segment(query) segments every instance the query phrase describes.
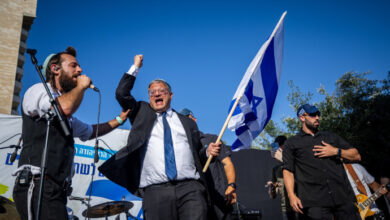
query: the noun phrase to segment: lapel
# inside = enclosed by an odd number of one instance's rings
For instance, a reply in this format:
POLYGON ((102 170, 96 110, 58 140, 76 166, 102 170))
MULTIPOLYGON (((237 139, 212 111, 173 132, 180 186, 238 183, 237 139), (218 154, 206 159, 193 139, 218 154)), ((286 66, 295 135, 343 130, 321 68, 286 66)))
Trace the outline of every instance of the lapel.
MULTIPOLYGON (((184 116, 180 114, 176 113, 178 116, 183 126, 186 133, 186 134, 188 141, 189 144, 192 151, 194 150, 192 138, 192 132, 191 132, 189 124, 188 124, 186 116, 184 116)), ((172 110, 175 112, 177 111, 172 110)))

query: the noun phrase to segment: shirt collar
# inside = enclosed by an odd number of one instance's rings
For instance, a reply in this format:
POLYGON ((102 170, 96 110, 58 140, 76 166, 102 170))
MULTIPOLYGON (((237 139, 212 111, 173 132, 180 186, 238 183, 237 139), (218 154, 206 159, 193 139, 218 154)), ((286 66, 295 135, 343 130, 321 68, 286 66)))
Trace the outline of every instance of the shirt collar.
MULTIPOLYGON (((309 134, 303 131, 302 127, 299 132, 300 137, 301 136, 303 136, 307 135, 311 136, 313 135, 309 134)), ((318 136, 320 133, 320 131, 317 131, 313 136, 314 138, 314 136, 318 136)))
POLYGON ((304 136, 308 134, 304 132, 302 128, 301 128, 299 132, 300 137, 301 136, 304 136))
MULTIPOLYGON (((172 108, 170 108, 165 112, 168 114, 165 114, 169 117, 172 117, 173 113, 173 112, 172 108)), ((161 113, 156 113, 160 116, 163 114, 161 113)))

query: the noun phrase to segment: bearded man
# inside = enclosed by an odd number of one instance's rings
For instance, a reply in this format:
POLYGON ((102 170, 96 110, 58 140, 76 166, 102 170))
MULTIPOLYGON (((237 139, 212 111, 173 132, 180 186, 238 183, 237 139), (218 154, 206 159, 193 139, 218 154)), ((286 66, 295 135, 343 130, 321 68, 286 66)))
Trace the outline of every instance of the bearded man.
MULTIPOLYGON (((42 206, 39 219, 68 219, 66 207, 67 198, 70 188, 72 168, 75 151, 73 138, 78 137, 83 141, 94 138, 97 125, 89 125, 72 116, 77 110, 83 99, 85 90, 90 87, 91 79, 85 75, 81 75, 82 70, 76 58, 76 50, 72 47, 68 47, 65 51, 50 55, 46 59, 43 66, 43 73, 46 77, 47 86, 58 105, 61 113, 72 135, 66 137, 56 117, 50 125, 48 143, 47 167, 45 175, 41 175, 41 162, 43 149, 45 145, 45 140, 47 121, 44 116, 52 109, 50 99, 42 83, 38 83, 29 88, 25 93, 22 104, 22 114, 23 124, 22 128, 23 148, 20 155, 18 167, 14 174, 17 175, 13 195, 17 210, 22 220, 36 218, 37 206, 40 184, 40 178, 45 178, 41 204, 42 206)), ((122 113, 114 119, 99 125, 98 136, 104 135, 120 125, 126 120, 129 111, 122 113)))
POLYGON ((297 115, 302 125, 300 132, 286 141, 283 152, 283 174, 285 186, 289 197, 290 204, 294 211, 299 213, 299 219, 344 220, 360 219, 357 207, 354 204, 355 198, 342 164, 341 159, 346 159, 350 161, 360 161, 360 155, 357 150, 336 134, 326 131, 318 131, 319 124, 320 112, 315 106, 308 104, 304 104, 298 108, 297 115))

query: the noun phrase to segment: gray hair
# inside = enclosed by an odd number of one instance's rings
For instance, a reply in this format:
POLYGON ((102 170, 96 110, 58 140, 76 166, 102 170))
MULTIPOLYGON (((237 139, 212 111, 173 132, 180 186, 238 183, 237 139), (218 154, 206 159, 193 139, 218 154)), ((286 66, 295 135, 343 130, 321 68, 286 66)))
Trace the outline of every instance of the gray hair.
POLYGON ((161 79, 156 79, 152 81, 151 81, 149 85, 148 84, 148 89, 150 88, 152 84, 156 83, 160 83, 164 84, 166 88, 167 88, 169 93, 171 93, 171 87, 165 80, 161 79))

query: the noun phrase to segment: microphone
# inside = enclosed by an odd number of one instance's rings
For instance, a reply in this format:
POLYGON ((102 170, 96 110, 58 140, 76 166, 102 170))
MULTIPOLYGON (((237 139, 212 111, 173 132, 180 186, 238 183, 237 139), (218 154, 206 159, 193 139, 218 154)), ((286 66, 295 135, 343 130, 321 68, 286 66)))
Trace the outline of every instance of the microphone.
POLYGON ((92 80, 89 86, 89 88, 97 92, 100 92, 100 90, 96 87, 94 85, 92 82, 92 80))
POLYGON ((98 141, 96 138, 95 145, 95 152, 94 159, 94 163, 97 163, 99 161, 98 146, 98 141))
POLYGON ((73 200, 84 201, 88 201, 92 199, 86 198, 71 196, 69 196, 69 200, 73 200))
POLYGON ((18 150, 21 148, 20 144, 22 140, 22 137, 20 137, 18 141, 17 145, 12 145, 9 147, 14 147, 15 149, 10 158, 10 162, 13 163, 16 159, 18 150))

